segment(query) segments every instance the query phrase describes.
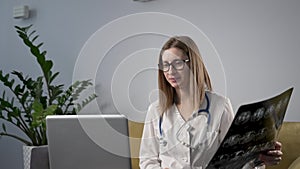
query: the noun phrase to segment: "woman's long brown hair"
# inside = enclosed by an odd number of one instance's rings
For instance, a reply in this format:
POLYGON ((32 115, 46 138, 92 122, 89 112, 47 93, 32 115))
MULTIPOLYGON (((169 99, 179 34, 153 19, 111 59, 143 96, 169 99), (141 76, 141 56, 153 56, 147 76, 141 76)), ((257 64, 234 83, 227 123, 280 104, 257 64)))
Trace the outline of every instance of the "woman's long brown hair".
MULTIPOLYGON (((194 93, 193 98, 193 105, 195 110, 199 108, 204 99, 205 95, 205 90, 212 90, 212 87, 209 75, 204 64, 203 60, 201 56, 198 48, 194 41, 188 36, 176 36, 170 38, 163 46, 160 52, 159 59, 159 64, 162 64, 162 56, 165 50, 172 48, 177 48, 182 50, 188 57, 190 61, 189 63, 190 71, 190 92, 194 93)), ((176 94, 175 90, 169 83, 166 79, 163 71, 159 69, 158 74, 159 97, 159 104, 160 110, 161 115, 169 109, 174 103, 176 94)))

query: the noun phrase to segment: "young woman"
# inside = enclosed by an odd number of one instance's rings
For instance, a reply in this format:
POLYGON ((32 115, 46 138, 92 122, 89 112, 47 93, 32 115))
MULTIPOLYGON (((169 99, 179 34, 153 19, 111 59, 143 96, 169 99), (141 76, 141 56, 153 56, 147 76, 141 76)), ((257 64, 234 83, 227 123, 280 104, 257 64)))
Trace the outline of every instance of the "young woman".
MULTIPOLYGON (((158 79, 160 92, 158 101, 150 105, 145 122, 142 140, 140 150, 140 169, 152 169, 156 168, 169 169, 174 169, 205 168, 210 160, 217 150, 227 131, 233 119, 234 115, 229 99, 213 92, 209 76, 199 52, 198 48, 192 39, 186 36, 177 36, 169 39, 162 48, 159 57, 159 68, 158 79)), ((276 149, 260 155, 259 159, 266 165, 270 165, 277 164, 281 159, 281 143, 275 142, 276 149)), ((242 168, 259 168, 251 162, 242 168)))

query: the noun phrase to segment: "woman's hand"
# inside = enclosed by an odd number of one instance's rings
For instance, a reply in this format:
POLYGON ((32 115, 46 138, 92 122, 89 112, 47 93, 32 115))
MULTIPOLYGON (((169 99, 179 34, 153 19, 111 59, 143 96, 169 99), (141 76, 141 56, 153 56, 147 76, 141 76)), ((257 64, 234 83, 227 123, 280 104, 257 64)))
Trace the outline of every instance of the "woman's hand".
POLYGON ((264 164, 268 166, 271 165, 275 165, 280 164, 278 163, 282 160, 282 156, 283 154, 281 150, 282 146, 282 144, 280 142, 276 141, 275 144, 275 148, 272 150, 270 150, 265 153, 261 153, 259 157, 260 160, 263 161, 264 164))

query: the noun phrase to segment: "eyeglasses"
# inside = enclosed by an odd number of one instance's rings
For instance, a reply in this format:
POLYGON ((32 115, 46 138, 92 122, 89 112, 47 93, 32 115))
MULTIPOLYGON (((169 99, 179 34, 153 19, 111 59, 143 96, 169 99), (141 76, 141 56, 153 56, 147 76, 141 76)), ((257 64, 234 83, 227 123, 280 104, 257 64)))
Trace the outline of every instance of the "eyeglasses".
POLYGON ((172 66, 175 70, 182 70, 184 67, 185 63, 190 61, 189 59, 183 60, 177 59, 171 62, 172 63, 165 62, 161 64, 158 65, 160 70, 164 71, 165 72, 169 71, 171 64, 172 66))

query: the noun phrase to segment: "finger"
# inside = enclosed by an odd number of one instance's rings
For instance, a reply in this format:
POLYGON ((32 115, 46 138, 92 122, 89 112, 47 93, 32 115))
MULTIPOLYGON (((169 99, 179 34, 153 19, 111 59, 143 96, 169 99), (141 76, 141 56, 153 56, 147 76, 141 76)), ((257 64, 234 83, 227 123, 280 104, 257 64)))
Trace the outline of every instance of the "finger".
POLYGON ((276 159, 278 160, 266 161, 263 163, 267 166, 278 165, 280 163, 281 159, 276 159))
POLYGON ((266 155, 269 156, 275 156, 276 157, 284 155, 282 154, 284 153, 280 150, 269 150, 271 151, 267 151, 266 155))
POLYGON ((277 150, 281 150, 282 146, 282 144, 280 142, 276 141, 275 144, 275 149, 277 150))
POLYGON ((273 157, 269 156, 266 156, 264 159, 264 161, 271 163, 274 162, 279 162, 283 159, 281 157, 277 157, 271 156, 273 157))
POLYGON ((262 154, 261 153, 260 157, 259 157, 261 161, 262 161, 267 165, 276 165, 282 160, 281 156, 266 155, 262 154))
POLYGON ((265 162, 263 163, 267 166, 272 166, 277 165, 281 162, 279 161, 274 161, 270 162, 265 162))

